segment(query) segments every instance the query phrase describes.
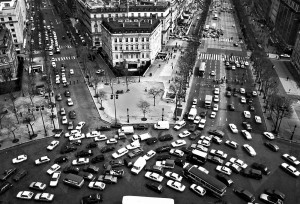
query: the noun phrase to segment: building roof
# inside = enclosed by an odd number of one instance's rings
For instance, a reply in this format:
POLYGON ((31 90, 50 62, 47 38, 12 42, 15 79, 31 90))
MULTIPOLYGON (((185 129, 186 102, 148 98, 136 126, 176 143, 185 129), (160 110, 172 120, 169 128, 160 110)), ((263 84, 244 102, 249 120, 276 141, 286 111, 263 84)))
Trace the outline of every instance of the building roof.
POLYGON ((126 19, 120 19, 116 20, 110 19, 106 19, 102 21, 102 25, 111 33, 150 33, 160 24, 160 20, 154 18, 152 19, 142 19, 144 20, 138 19, 132 19, 128 18, 126 19))
POLYGON ((129 4, 128 9, 126 5, 121 5, 117 7, 101 7, 93 8, 89 7, 87 8, 90 13, 112 13, 127 12, 129 7, 129 12, 162 12, 166 11, 169 7, 169 2, 160 2, 159 4, 155 5, 130 5, 129 4))
POLYGON ((6 47, 10 37, 9 34, 9 30, 5 27, 0 26, 0 48, 6 47))

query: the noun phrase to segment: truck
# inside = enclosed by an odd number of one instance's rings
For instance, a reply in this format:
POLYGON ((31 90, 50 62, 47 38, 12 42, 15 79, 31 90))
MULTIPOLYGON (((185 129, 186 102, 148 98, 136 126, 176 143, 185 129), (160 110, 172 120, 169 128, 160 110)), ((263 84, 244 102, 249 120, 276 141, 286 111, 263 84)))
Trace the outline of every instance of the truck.
POLYGON ((125 135, 129 134, 133 134, 134 132, 134 127, 132 126, 124 126, 119 129, 118 130, 118 134, 120 135, 125 134, 125 135))
POLYGON ((213 99, 212 95, 206 95, 205 98, 205 108, 211 108, 212 103, 212 99, 213 99))
POLYGON ((142 156, 138 158, 134 163, 132 168, 131 169, 131 173, 136 175, 140 173, 141 170, 145 167, 146 163, 146 161, 144 157, 142 156))
POLYGON ((188 120, 194 120, 195 116, 196 118, 197 113, 197 109, 195 108, 191 108, 188 115, 188 120))
POLYGON ((132 141, 136 141, 137 140, 142 141, 146 140, 153 137, 152 136, 149 132, 147 133, 146 133, 138 135, 133 135, 132 140, 132 141))
POLYGON ((161 130, 166 129, 164 130, 169 130, 169 122, 167 121, 159 121, 155 124, 154 125, 154 129, 158 129, 161 130))

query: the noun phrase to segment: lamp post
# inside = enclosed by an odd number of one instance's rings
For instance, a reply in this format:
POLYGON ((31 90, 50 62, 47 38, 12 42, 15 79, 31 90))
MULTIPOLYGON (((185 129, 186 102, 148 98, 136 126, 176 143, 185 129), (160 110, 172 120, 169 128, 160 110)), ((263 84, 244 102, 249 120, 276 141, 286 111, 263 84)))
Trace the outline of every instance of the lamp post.
POLYGON ((164 108, 162 108, 162 122, 164 119, 164 108))
POLYGON ((47 135, 47 133, 45 125, 43 116, 42 111, 43 109, 44 111, 44 105, 40 105, 42 106, 36 106, 36 111, 40 111, 40 112, 42 119, 44 129, 45 135, 46 137, 47 135))
POLYGON ((297 128, 297 124, 296 126, 295 124, 294 129, 291 136, 290 140, 293 140, 293 135, 294 137, 295 129, 297 128))
POLYGON ((28 130, 29 138, 30 136, 30 132, 29 125, 27 123, 26 126, 28 130))
POLYGON ((114 93, 113 84, 111 84, 112 91, 111 98, 112 99, 114 100, 114 108, 115 112, 114 110, 115 114, 115 126, 117 123, 117 115, 116 111, 117 113, 116 106, 116 99, 118 99, 118 94, 116 94, 114 93))
POLYGON ((127 123, 129 123, 129 109, 127 107, 127 123))

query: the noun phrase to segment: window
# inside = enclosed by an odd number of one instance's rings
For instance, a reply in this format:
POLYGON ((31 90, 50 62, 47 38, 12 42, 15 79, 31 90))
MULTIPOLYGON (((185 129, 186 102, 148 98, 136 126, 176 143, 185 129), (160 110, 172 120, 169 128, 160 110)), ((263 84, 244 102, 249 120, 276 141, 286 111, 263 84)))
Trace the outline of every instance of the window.
POLYGON ((122 42, 122 38, 119 38, 119 42, 122 42))
POLYGON ((124 14, 123 12, 122 17, 125 17, 125 13, 124 14))
POLYGON ((149 49, 149 44, 147 44, 146 47, 146 49, 149 49))
POLYGON ((149 53, 146 53, 146 58, 149 58, 149 53))
POLYGON ((116 18, 118 18, 118 14, 116 14, 116 18))
POLYGON ((126 45, 126 49, 128 52, 128 45, 126 45))
POLYGON ((116 52, 118 49, 118 47, 116 45, 115 48, 116 52))
POLYGON ((149 42, 149 38, 146 38, 146 41, 149 42))
POLYGON ((128 42, 128 38, 126 38, 125 41, 128 42))
POLYGON ((4 18, 1 18, 1 21, 4 21, 4 18))
POLYGON ((134 46, 132 45, 131 45, 131 49, 132 51, 134 46))
POLYGON ((123 56, 121 55, 123 54, 120 54, 120 58, 121 60, 123 56))
POLYGON ((15 32, 15 29, 11 29, 11 32, 15 32))
POLYGON ((135 42, 138 42, 138 38, 135 38, 135 42))
POLYGON ((134 13, 131 13, 131 16, 134 17, 134 13))
POLYGON ((145 18, 147 15, 147 13, 144 13, 145 18))
POLYGON ((111 14, 108 14, 108 17, 111 18, 111 14))
POLYGON ((138 13, 138 17, 141 17, 141 15, 142 14, 138 13))
POLYGON ((132 60, 134 58, 132 53, 131 56, 132 60))
POLYGON ((122 46, 120 46, 120 50, 122 50, 122 46))
POLYGON ((133 38, 130 38, 130 42, 133 42, 133 38))
POLYGON ((101 18, 104 18, 104 14, 101 14, 101 18))
POLYGON ((142 58, 144 58, 144 53, 142 53, 142 58))
POLYGON ((12 17, 8 17, 8 20, 11 21, 12 21, 12 17))
POLYGON ((14 34, 11 36, 16 37, 16 34, 14 34))
POLYGON ((139 58, 139 56, 140 55, 136 54, 136 58, 139 58))
POLYGON ((95 18, 98 16, 94 15, 94 19, 95 18))
POLYGON ((145 49, 144 45, 142 45, 142 49, 145 49))
POLYGON ((116 59, 118 59, 118 54, 115 55, 116 59))
POLYGON ((15 25, 12 24, 8 24, 12 27, 15 25))
POLYGON ((14 43, 17 43, 17 40, 15 38, 14 43))
POLYGON ((138 45, 134 46, 136 47, 136 50, 138 50, 138 45))
POLYGON ((142 38, 142 42, 144 42, 144 38, 142 38))

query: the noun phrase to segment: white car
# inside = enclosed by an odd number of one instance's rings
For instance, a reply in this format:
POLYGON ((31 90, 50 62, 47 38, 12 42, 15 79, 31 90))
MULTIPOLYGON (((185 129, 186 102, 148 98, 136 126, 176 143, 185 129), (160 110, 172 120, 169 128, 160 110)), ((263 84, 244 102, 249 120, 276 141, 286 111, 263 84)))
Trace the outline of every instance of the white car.
POLYGON ((218 104, 214 104, 213 107, 213 111, 217 111, 216 112, 220 109, 219 108, 218 104))
POLYGON ((240 88, 240 92, 241 94, 245 94, 245 89, 244 88, 240 88))
POLYGON ((196 116, 194 119, 193 123, 196 124, 198 124, 200 122, 201 118, 200 116, 196 116))
POLYGON ((214 97, 214 102, 219 102, 219 97, 220 96, 216 95, 214 97))
POLYGON ((104 141, 108 139, 106 135, 102 134, 103 135, 100 135, 94 138, 94 140, 95 142, 104 141))
POLYGON ((182 150, 176 149, 170 149, 169 153, 172 155, 179 157, 183 157, 184 156, 184 152, 182 150))
POLYGON ((112 154, 112 157, 115 159, 120 157, 128 153, 130 151, 126 148, 124 147, 122 148, 121 148, 112 154))
POLYGON ((246 130, 241 130, 242 135, 248 140, 251 140, 252 138, 251 134, 249 134, 251 133, 246 130))
POLYGON ((253 157, 254 156, 256 156, 256 153, 253 147, 248 144, 244 144, 243 146, 246 151, 247 151, 249 155, 253 157))
POLYGON ((29 200, 32 199, 32 198, 34 194, 33 192, 29 191, 22 191, 18 192, 18 193, 16 197, 20 199, 25 199, 29 200))
POLYGON ((23 154, 18 156, 17 157, 12 159, 12 163, 15 164, 16 163, 20 163, 27 160, 27 155, 23 154))
POLYGON ((67 105, 69 106, 73 106, 74 104, 71 98, 68 98, 67 101, 67 105))
POLYGON ((176 125, 174 127, 175 130, 179 130, 185 126, 186 125, 186 121, 183 120, 181 121, 176 122, 176 125))
POLYGON ((179 138, 184 138, 189 136, 190 135, 192 134, 187 130, 182 131, 184 132, 179 133, 178 137, 179 135, 179 138))
POLYGON ((154 150, 150 150, 143 156, 146 161, 150 160, 152 158, 156 155, 156 152, 154 150))
POLYGON ((209 171, 205 168, 201 166, 196 165, 192 165, 197 168, 201 171, 206 174, 209 174, 209 171))
POLYGON ((231 175, 232 174, 232 170, 229 168, 225 166, 218 165, 216 168, 216 170, 227 175, 231 175))
POLYGON ((272 140, 276 139, 275 138, 275 136, 270 132, 263 132, 263 135, 269 139, 272 140))
POLYGON ((53 164, 50 168, 50 169, 47 170, 47 172, 50 176, 51 175, 56 171, 58 171, 61 167, 61 166, 57 164, 53 164))
POLYGON ((213 76, 217 75, 216 74, 216 72, 215 71, 211 71, 210 75, 213 76))
POLYGON ((184 191, 186 187, 184 185, 177 181, 170 180, 167 182, 167 186, 168 186, 178 191, 183 192, 184 191))
POLYGON ((235 149, 239 148, 238 147, 238 143, 234 141, 228 140, 227 141, 226 139, 225 144, 235 149))
POLYGON ((111 138, 107 140, 106 143, 106 144, 110 145, 111 144, 117 144, 118 142, 118 140, 114 138, 111 138))
POLYGON ((54 197, 54 194, 46 193, 37 193, 34 198, 34 200, 39 201, 49 202, 53 201, 54 197))
POLYGON ((89 163, 89 158, 85 158, 81 157, 82 158, 78 158, 72 161, 72 165, 76 165, 75 166, 87 164, 89 163))
POLYGON ((243 96, 241 96, 241 103, 245 104, 246 102, 246 98, 243 96))
POLYGON ((216 112, 212 111, 210 116, 211 118, 215 118, 216 116, 216 112))
POLYGON ((91 181, 88 186, 89 188, 94 189, 101 190, 102 192, 105 188, 106 184, 100 181, 91 181))
POLYGON ((200 121, 200 122, 198 126, 199 129, 204 129, 206 121, 206 119, 202 118, 200 121))
POLYGON ((85 125, 86 123, 82 121, 78 123, 75 129, 81 131, 81 130, 85 125))
POLYGON ((245 63, 245 66, 249 66, 249 62, 245 61, 244 65, 245 63))
POLYGON ((237 129, 236 125, 231 123, 230 125, 229 123, 229 126, 232 132, 234 133, 238 133, 238 129, 237 129))
POLYGON ((56 64, 53 60, 51 63, 51 64, 53 68, 56 68, 56 64))
POLYGON ((300 172, 293 166, 286 163, 282 163, 281 166, 281 167, 289 173, 293 175, 294 176, 298 177, 300 174, 300 172))
POLYGON ((62 115, 66 115, 66 113, 65 108, 61 108, 60 111, 61 116, 62 115))
POLYGON ((201 139, 199 140, 198 140, 197 144, 200 145, 202 145, 206 147, 210 147, 211 144, 210 141, 209 141, 205 139, 201 139))
POLYGON ((73 75, 74 74, 74 70, 72 69, 70 69, 70 74, 73 75))
POLYGON ((63 133, 63 131, 59 131, 61 132, 56 132, 54 136, 56 138, 60 138, 63 133))
POLYGON ((58 185, 58 181, 59 181, 61 175, 61 171, 57 171, 53 173, 52 176, 51 181, 50 179, 50 184, 48 184, 52 187, 56 187, 58 185))
POLYGON ((73 141, 83 139, 85 138, 85 134, 83 133, 78 133, 74 135, 69 137, 69 141, 73 141))
POLYGON ((251 113, 248 111, 244 111, 244 117, 247 118, 251 118, 251 113))
POLYGON ((215 95, 219 95, 220 92, 220 88, 217 87, 214 89, 214 93, 215 95))
POLYGON ((39 158, 40 159, 35 160, 35 164, 38 165, 45 163, 50 162, 50 158, 47 156, 43 156, 39 158))
POLYGON ((262 122, 261 117, 259 116, 255 116, 255 122, 259 124, 263 123, 262 122))
POLYGON ((191 189, 196 193, 201 196, 204 196, 206 194, 206 190, 202 187, 195 184, 193 184, 190 186, 190 190, 191 189))
POLYGON ((291 163, 296 166, 298 166, 300 163, 300 161, 294 156, 287 154, 283 154, 282 157, 287 161, 291 163))
POLYGON ((153 172, 151 172, 147 171, 145 175, 145 177, 151 180, 158 182, 163 182, 161 181, 165 178, 157 173, 153 172))
POLYGON ((232 158, 231 157, 229 161, 234 164, 236 164, 242 168, 245 169, 249 166, 245 163, 245 162, 239 159, 237 159, 233 157, 232 158))
POLYGON ((126 147, 128 150, 132 150, 140 147, 140 143, 139 140, 136 140, 134 141, 126 146, 126 147))
POLYGON ((173 180, 180 182, 182 181, 183 177, 176 173, 169 171, 168 170, 165 174, 165 176, 173 180))
POLYGON ((200 139, 209 141, 210 143, 213 137, 212 135, 207 136, 203 135, 202 136, 201 134, 200 139))
POLYGON ((93 131, 91 132, 90 132, 86 134, 86 138, 92 138, 100 136, 100 131, 93 131))
POLYGON ((252 91, 252 96, 257 96, 257 94, 258 96, 257 91, 252 91))
POLYGON ((186 145, 186 141, 181 139, 180 139, 178 140, 177 140, 171 143, 172 147, 177 147, 181 146, 186 145))
POLYGON ((197 100, 198 99, 194 98, 192 104, 193 105, 197 105, 197 100))
POLYGON ((228 155, 222 151, 221 150, 211 149, 210 154, 217 156, 223 159, 226 159, 228 155))
POLYGON ((68 124, 68 120, 66 115, 62 116, 61 122, 63 123, 61 124, 68 124))

